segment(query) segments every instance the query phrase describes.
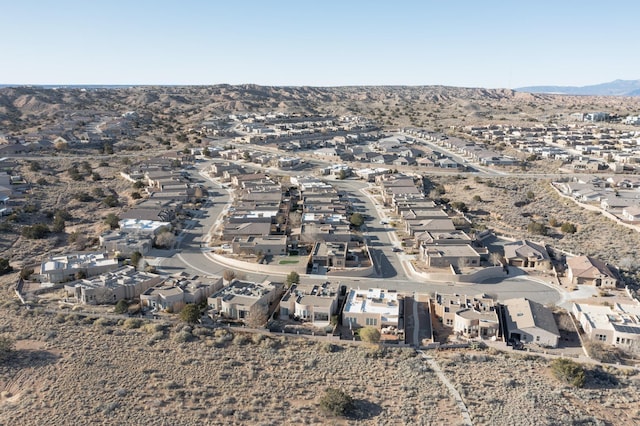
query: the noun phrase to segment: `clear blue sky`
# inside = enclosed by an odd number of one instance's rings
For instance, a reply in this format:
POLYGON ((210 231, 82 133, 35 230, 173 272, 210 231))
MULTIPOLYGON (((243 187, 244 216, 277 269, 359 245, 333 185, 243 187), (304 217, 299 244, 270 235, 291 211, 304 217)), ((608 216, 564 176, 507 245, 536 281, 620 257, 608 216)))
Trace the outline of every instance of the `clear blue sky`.
POLYGON ((475 1, 424 0, 420 1, 298 0, 294 1, 260 0, 101 1, 97 0, 1 0, 0 11, 0 84, 238 84, 335 86, 340 85, 444 85, 492 88, 550 84, 583 85, 606 82, 616 79, 640 79, 640 56, 636 50, 640 35, 640 2, 636 0, 604 2, 528 0, 475 1))

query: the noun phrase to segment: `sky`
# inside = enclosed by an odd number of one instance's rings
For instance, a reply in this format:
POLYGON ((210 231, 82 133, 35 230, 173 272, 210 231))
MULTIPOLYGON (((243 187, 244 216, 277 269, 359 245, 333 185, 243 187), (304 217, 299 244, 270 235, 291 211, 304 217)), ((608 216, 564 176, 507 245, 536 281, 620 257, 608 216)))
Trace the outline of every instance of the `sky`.
POLYGON ((640 80, 640 56, 638 52, 640 4, 637 0, 594 2, 567 0, 450 1, 446 0, 396 1, 324 0, 183 0, 179 1, 119 0, 0 0, 0 84, 61 84, 168 85, 253 84, 285 86, 404 85, 437 85, 494 88, 513 88, 536 85, 564 85, 579 86, 619 80, 640 80))

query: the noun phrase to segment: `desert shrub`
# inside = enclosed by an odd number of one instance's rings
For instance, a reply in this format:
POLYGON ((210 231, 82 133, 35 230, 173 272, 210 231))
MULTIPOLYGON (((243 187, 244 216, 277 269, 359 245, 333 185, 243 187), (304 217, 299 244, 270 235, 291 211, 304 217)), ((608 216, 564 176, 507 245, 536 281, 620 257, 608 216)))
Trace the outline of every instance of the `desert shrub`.
POLYGON ((237 334, 233 340, 233 344, 238 346, 242 346, 246 344, 250 341, 249 337, 243 334, 237 334))
POLYGON ((24 267, 26 268, 21 269, 19 276, 24 280, 28 280, 33 273, 34 273, 34 269, 29 267, 24 267))
POLYGON ((368 343, 379 343, 381 335, 379 330, 374 327, 366 327, 359 330, 359 335, 361 340, 368 343))
POLYGON ((574 234, 577 230, 577 226, 569 222, 566 222, 562 224, 560 229, 561 229, 562 232, 568 234, 574 234))
POLYGON ((32 226, 25 226, 22 230, 21 235, 26 238, 33 239, 42 239, 47 237, 50 232, 50 230, 48 226, 42 223, 39 223, 32 226))
POLYGON ((159 332, 163 332, 164 328, 162 324, 150 322, 151 323, 148 323, 143 326, 143 330, 148 333, 151 334, 159 332))
POLYGON ((15 340, 8 336, 0 336, 0 362, 5 360, 10 355, 14 348, 15 344, 15 340))
POLYGON ((105 217, 104 222, 105 224, 109 225, 110 229, 115 229, 119 228, 119 222, 120 218, 115 214, 114 213, 110 213, 105 217))
POLYGON ((339 389, 328 387, 320 398, 319 403, 321 410, 326 414, 337 416, 346 416, 354 407, 354 402, 351 396, 339 389))
POLYGON ((123 325, 125 329, 136 329, 140 328, 143 324, 142 320, 138 318, 129 318, 125 320, 123 325))
POLYGON ((180 318, 181 320, 190 324, 194 324, 197 323, 201 316, 200 309, 197 305, 193 304, 187 304, 180 312, 180 318))
POLYGON ((109 326, 113 324, 111 320, 107 318, 103 317, 96 319, 93 324, 97 327, 105 327, 109 326))
POLYGON ((565 358, 560 358, 552 360, 551 364, 551 370, 554 376, 559 380, 579 388, 583 387, 585 383, 586 377, 584 369, 581 364, 565 358))
POLYGON ((585 343, 585 347, 590 357, 601 362, 608 363, 614 363, 623 362, 626 354, 622 349, 595 341, 589 341, 585 343))
POLYGON ((0 258, 0 275, 12 272, 13 270, 12 266, 10 264, 8 259, 4 258, 0 258))
POLYGON ((113 195, 109 195, 103 199, 102 202, 104 204, 109 207, 116 207, 118 204, 118 199, 113 195))
POLYGON ((173 340, 177 343, 184 343, 188 342, 192 340, 194 336, 193 335, 190 331, 184 330, 182 330, 175 334, 174 335, 173 340))
POLYGON ((528 224, 527 229, 527 231, 532 234, 541 235, 546 235, 547 231, 546 226, 542 223, 532 221, 528 224))
POLYGON ((115 314, 125 314, 127 311, 129 306, 127 301, 125 300, 119 300, 116 304, 114 310, 115 314))

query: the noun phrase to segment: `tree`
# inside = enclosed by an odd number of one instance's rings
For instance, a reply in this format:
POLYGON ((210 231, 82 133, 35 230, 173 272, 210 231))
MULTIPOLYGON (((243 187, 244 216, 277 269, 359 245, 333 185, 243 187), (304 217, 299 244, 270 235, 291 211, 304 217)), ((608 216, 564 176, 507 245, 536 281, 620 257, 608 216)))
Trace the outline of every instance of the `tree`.
POLYGON ((561 231, 566 234, 573 234, 577 231, 577 227, 573 224, 569 222, 564 222, 561 226, 561 231))
POLYGON ((223 278, 226 282, 230 282, 237 277, 235 271, 228 269, 227 269, 223 271, 223 278))
POLYGON ((211 152, 208 147, 205 147, 202 152, 203 156, 207 157, 207 158, 211 157, 211 152))
POLYGON ((263 327, 269 319, 268 317, 269 313, 268 306, 265 304, 257 303, 253 305, 245 318, 246 325, 250 327, 255 328, 263 327))
POLYGON ((460 212, 464 213, 468 212, 468 208, 464 202, 455 201, 457 202, 451 202, 451 207, 456 210, 460 212))
POLYGON ((473 197, 473 201, 480 202, 482 202, 482 199, 480 195, 474 195, 473 197))
POLYGON ((347 172, 343 169, 342 168, 339 172, 338 177, 341 180, 343 180, 347 178, 347 172))
POLYGON ((533 221, 528 224, 528 225, 527 229, 529 233, 539 235, 546 235, 547 231, 546 226, 542 223, 541 223, 533 221))
POLYGON ((128 304, 125 299, 120 299, 115 306, 114 312, 117 314, 123 314, 127 313, 129 305, 128 304))
POLYGON ((0 336, 0 361, 7 359, 13 350, 15 345, 15 341, 13 338, 6 336, 0 336))
POLYGON ((361 340, 365 342, 375 344, 379 343, 381 335, 380 331, 376 328, 371 326, 360 329, 359 334, 361 340))
POLYGON ((162 231, 156 235, 155 240, 155 245, 156 247, 168 249, 172 247, 175 241, 175 236, 173 232, 169 231, 162 231))
POLYGON ((55 233, 63 232, 65 228, 65 221, 63 217, 59 215, 55 214, 52 226, 52 231, 55 233))
POLYGON ((364 223, 364 219, 363 214, 355 212, 357 213, 353 213, 350 217, 350 222, 354 227, 358 228, 364 223))
POLYGON ((131 193, 131 197, 133 200, 137 200, 142 198, 142 196, 139 192, 135 191, 131 193))
POLYGON ((47 225, 40 223, 31 226, 27 226, 22 229, 21 235, 26 238, 33 239, 44 239, 49 235, 50 231, 49 227, 47 225))
POLYGON ((584 386, 586 378, 584 369, 581 364, 575 362, 569 359, 563 358, 556 358, 551 363, 551 371, 556 378, 561 381, 572 385, 573 386, 580 388, 584 386))
POLYGON ((140 262, 143 258, 143 255, 138 251, 136 251, 132 253, 130 258, 131 262, 132 265, 137 268, 140 262))
POLYGON ((497 252, 491 252, 489 257, 491 262, 494 266, 501 265, 502 265, 503 261, 503 258, 501 254, 497 252))
POLYGON ((119 223, 120 219, 117 215, 113 213, 109 213, 105 218, 104 220, 105 224, 109 225, 110 229, 118 229, 119 227, 119 223))
POLYGON ((286 278, 286 283, 287 287, 289 287, 293 284, 296 284, 300 282, 300 278, 299 274, 295 271, 293 271, 289 273, 286 278))
POLYGON ((116 207, 118 204, 118 199, 114 195, 110 194, 101 201, 107 206, 110 207, 116 207))
POLYGON ((22 280, 28 280, 33 273, 34 273, 34 269, 32 268, 26 267, 22 269, 21 270, 19 275, 22 280))
POLYGON ((354 409, 354 402, 352 397, 340 389, 328 387, 319 400, 319 404, 322 411, 329 415, 338 416, 345 416, 354 409))
POLYGON ((10 264, 9 260, 5 258, 0 258, 0 275, 12 272, 13 270, 12 266, 10 264))
POLYGON ((92 175, 92 180, 94 181, 98 181, 102 180, 102 178, 98 172, 93 172, 92 175))
POLYGON ((196 304, 187 304, 180 312, 179 316, 181 320, 190 324, 196 324, 200 318, 201 314, 200 309, 196 304))

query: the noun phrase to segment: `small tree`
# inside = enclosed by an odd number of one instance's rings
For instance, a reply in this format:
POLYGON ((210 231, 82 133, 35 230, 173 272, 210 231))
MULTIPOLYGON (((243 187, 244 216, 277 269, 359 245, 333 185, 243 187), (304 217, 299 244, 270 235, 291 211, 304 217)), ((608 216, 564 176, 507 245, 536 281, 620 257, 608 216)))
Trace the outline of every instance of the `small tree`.
POLYGON ((245 322, 247 326, 254 328, 263 327, 268 320, 268 307, 266 304, 256 303, 252 307, 248 314, 245 318, 245 322))
POLYGON ((0 258, 0 275, 12 272, 13 270, 12 266, 10 264, 9 260, 5 258, 0 258))
POLYGON ((175 236, 173 232, 169 231, 164 231, 160 233, 155 237, 155 243, 156 247, 168 249, 172 247, 175 241, 175 236))
POLYGON ((569 222, 564 222, 561 226, 561 231, 566 234, 573 234, 577 231, 577 227, 573 224, 569 222))
POLYGON ((325 414, 336 416, 345 416, 354 409, 354 402, 351 396, 339 389, 330 387, 325 390, 319 401, 320 407, 325 414))
POLYGON ((295 271, 291 271, 287 276, 286 279, 286 284, 289 288, 292 284, 296 284, 300 282, 300 278, 299 274, 295 271))
POLYGON ((34 273, 34 269, 32 268, 26 267, 22 269, 21 270, 19 276, 24 280, 28 280, 33 273, 34 273))
POLYGON ((113 194, 106 196, 102 201, 106 206, 111 207, 116 207, 118 204, 118 200, 113 194))
POLYGON ((179 316, 181 320, 190 324, 194 324, 197 323, 201 316, 200 309, 197 305, 193 304, 187 304, 180 312, 179 316))
POLYGON ((131 260, 131 264, 135 267, 137 268, 140 263, 141 259, 142 261, 143 256, 140 252, 136 251, 132 253, 130 258, 131 260))
POLYGON ((503 264, 503 258, 501 254, 497 252, 491 252, 489 258, 491 262, 494 266, 501 265, 503 264))
POLYGON ((573 386, 580 388, 584 386, 586 379, 584 369, 581 364, 565 358, 556 358, 551 363, 551 369, 554 376, 559 380, 572 385, 573 386))
POLYGON ((379 343, 381 337, 381 333, 377 328, 369 326, 361 329, 360 328, 359 335, 362 341, 369 343, 375 344, 379 343))
POLYGON ((13 350, 15 345, 15 341, 13 338, 6 336, 0 336, 0 361, 3 361, 7 359, 13 350))
POLYGON ((364 219, 363 214, 355 212, 357 213, 353 213, 350 217, 350 222, 354 227, 358 228, 364 223, 364 219))
POLYGON ((235 271, 228 269, 227 269, 223 271, 223 278, 226 282, 230 282, 237 277, 235 271))
POLYGON ((533 221, 528 224, 527 229, 529 233, 533 234, 542 235, 546 235, 547 231, 546 226, 542 223, 541 223, 533 221))
POLYGON ((129 305, 128 304, 124 299, 120 299, 115 306, 114 311, 117 314, 123 314, 127 313, 129 305))
POLYGON ((105 224, 109 225, 110 229, 118 229, 119 227, 119 223, 120 219, 117 215, 113 213, 109 213, 105 218, 104 220, 105 224))

